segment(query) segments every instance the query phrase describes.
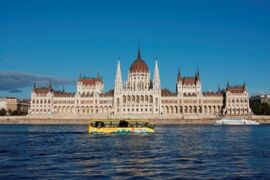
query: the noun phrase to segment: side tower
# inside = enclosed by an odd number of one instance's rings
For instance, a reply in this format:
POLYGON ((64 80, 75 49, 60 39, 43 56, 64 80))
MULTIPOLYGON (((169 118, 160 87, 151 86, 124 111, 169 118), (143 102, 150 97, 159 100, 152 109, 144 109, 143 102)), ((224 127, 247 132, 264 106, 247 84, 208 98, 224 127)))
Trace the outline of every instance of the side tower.
POLYGON ((102 93, 103 93, 104 89, 104 85, 102 77, 101 77, 98 73, 96 77, 80 77, 77 83, 77 93, 82 96, 96 96, 102 93))
POLYGON ((114 111, 117 115, 118 114, 122 112, 122 93, 121 95, 123 87, 121 86, 123 85, 122 80, 122 75, 121 70, 120 61, 118 58, 118 61, 116 73, 115 79, 114 96, 114 102, 113 100, 114 106, 114 111))
POLYGON ((160 114, 161 110, 161 89, 160 80, 158 64, 157 58, 156 57, 155 64, 154 74, 153 81, 153 94, 154 98, 153 109, 153 113, 155 113, 160 114))
POLYGON ((249 97, 245 82, 243 85, 234 86, 230 86, 228 82, 226 89, 225 100, 225 105, 224 114, 230 116, 249 115, 252 113, 249 104, 249 97))
POLYGON ((180 96, 196 96, 201 95, 201 83, 200 79, 199 70, 196 72, 194 77, 183 77, 182 78, 181 73, 179 68, 177 79, 177 95, 180 96))
POLYGON ((53 103, 54 91, 52 88, 51 84, 47 87, 37 87, 36 83, 33 88, 33 90, 31 94, 31 100, 29 112, 29 115, 49 115, 53 114, 53 103))

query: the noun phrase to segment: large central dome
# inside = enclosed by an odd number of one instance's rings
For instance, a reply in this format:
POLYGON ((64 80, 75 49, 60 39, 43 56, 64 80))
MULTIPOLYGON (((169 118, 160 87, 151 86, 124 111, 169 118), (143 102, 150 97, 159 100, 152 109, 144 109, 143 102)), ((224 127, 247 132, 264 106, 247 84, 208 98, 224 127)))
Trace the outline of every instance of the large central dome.
POLYGON ((133 73, 148 73, 149 71, 148 67, 141 57, 140 49, 139 48, 136 60, 134 61, 130 68, 130 72, 133 73))

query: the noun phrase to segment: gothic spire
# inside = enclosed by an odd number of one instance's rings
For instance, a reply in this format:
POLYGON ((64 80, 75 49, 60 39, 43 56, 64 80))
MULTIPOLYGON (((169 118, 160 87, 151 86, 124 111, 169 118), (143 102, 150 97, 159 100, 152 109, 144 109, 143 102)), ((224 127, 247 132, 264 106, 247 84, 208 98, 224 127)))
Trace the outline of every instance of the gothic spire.
POLYGON ((120 59, 118 58, 117 68, 116 72, 115 83, 115 92, 119 92, 122 88, 122 76, 121 72, 120 59))
POLYGON ((196 80, 199 81, 200 80, 199 69, 197 66, 197 70, 195 76, 196 80))
POLYGON ((153 79, 154 79, 153 82, 153 86, 154 90, 158 91, 159 89, 160 91, 160 81, 159 72, 157 59, 156 57, 155 62, 154 76, 153 79))
POLYGON ((197 66, 197 71, 196 76, 199 77, 200 76, 199 69, 197 66))
POLYGON ((245 91, 246 89, 246 82, 244 82, 243 87, 245 91))
POLYGON ((137 59, 141 59, 141 54, 140 45, 138 46, 137 59))
POLYGON ((181 79, 181 74, 180 65, 179 67, 177 77, 177 81, 180 81, 181 79))
POLYGON ((37 88, 37 83, 35 82, 33 87, 34 89, 37 88))
POLYGON ((228 89, 230 85, 229 84, 229 80, 227 83, 226 89, 228 89))

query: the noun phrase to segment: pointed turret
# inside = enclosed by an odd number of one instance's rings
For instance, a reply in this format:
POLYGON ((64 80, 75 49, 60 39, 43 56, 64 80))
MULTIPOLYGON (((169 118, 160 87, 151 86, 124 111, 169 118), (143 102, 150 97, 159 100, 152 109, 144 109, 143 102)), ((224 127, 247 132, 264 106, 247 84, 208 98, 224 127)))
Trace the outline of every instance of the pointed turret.
POLYGON ((247 91, 246 82, 244 82, 243 87, 245 91, 247 91))
POLYGON ((117 69, 116 73, 115 82, 115 93, 117 93, 121 92, 122 88, 122 76, 121 72, 120 59, 118 59, 117 69))
POLYGON ((181 74, 180 65, 179 67, 177 77, 177 82, 181 81, 181 74))
POLYGON ((227 92, 228 90, 228 89, 230 85, 229 86, 229 82, 228 80, 226 87, 227 92))
POLYGON ((155 64, 154 74, 153 81, 153 85, 154 91, 159 91, 160 89, 160 81, 159 72, 157 59, 156 57, 155 64))
POLYGON ((33 88, 34 89, 38 88, 37 87, 37 83, 35 81, 33 88))
POLYGON ((141 59, 141 54, 140 47, 139 45, 137 55, 137 59, 141 59))
POLYGON ((200 80, 200 76, 199 69, 198 67, 195 75, 196 81, 199 81, 200 80))

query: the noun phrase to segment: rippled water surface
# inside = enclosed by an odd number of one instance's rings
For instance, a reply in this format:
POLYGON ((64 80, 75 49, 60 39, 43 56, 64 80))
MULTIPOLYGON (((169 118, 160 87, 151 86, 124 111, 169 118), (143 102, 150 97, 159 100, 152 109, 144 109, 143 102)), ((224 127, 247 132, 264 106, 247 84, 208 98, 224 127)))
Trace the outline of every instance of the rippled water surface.
POLYGON ((109 136, 92 136, 87 133, 87 126, 43 126, 21 125, 0 125, 0 179, 14 179, 18 178, 35 179, 53 179, 57 178, 61 179, 68 178, 76 179, 103 178, 129 179, 135 178, 164 179, 172 178, 195 179, 223 178, 230 179, 237 178, 266 179, 270 179, 270 126, 250 126, 242 127, 236 126, 232 127, 218 126, 164 126, 156 127, 156 133, 152 135, 145 135, 137 136, 131 135, 109 136))

